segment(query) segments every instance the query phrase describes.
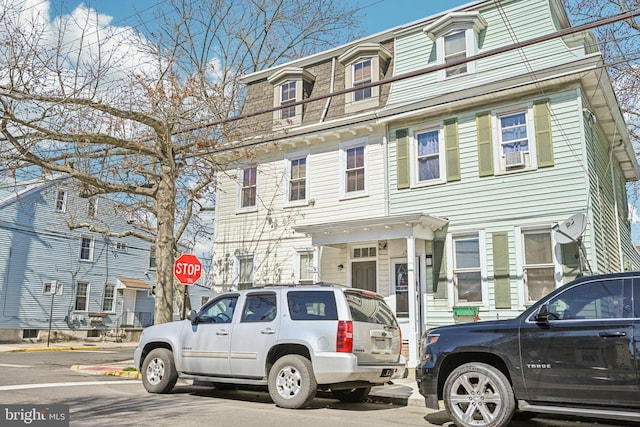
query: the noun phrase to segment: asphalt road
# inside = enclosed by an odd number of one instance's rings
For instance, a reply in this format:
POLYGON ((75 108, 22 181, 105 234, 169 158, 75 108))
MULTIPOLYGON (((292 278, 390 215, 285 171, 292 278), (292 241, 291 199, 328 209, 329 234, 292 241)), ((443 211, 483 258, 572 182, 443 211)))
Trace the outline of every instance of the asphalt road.
MULTIPOLYGON (((171 394, 155 395, 147 393, 138 380, 89 374, 69 369, 74 364, 83 365, 125 361, 132 358, 132 349, 114 349, 97 351, 64 351, 40 353, 0 353, 0 405, 19 404, 69 404, 71 426, 112 427, 133 425, 140 426, 248 426, 271 427, 303 426, 307 427, 348 426, 452 426, 445 411, 426 415, 426 411, 418 406, 397 406, 378 403, 348 404, 327 398, 316 398, 309 409, 289 410, 276 407, 264 391, 252 390, 221 391, 205 387, 198 387, 179 383, 171 394)), ((528 421, 511 423, 515 427, 544 427, 553 426, 582 427, 590 425, 607 426, 639 426, 632 423, 614 423, 586 420, 567 420, 552 418, 537 418, 528 421)))

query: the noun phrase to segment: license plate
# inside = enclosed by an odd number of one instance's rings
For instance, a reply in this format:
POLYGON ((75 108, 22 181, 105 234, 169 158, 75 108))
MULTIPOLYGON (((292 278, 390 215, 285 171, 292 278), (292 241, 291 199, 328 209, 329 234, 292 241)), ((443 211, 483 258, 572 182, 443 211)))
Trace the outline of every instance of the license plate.
POLYGON ((391 377, 393 372, 393 369, 389 369, 387 368, 382 370, 381 377, 391 377))

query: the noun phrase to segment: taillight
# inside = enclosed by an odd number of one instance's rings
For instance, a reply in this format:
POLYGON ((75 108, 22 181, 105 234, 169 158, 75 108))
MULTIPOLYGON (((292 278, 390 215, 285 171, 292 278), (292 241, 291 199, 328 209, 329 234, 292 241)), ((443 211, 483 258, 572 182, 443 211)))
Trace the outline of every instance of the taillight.
POLYGON ((351 353, 353 349, 353 325, 352 321, 339 321, 338 324, 337 333, 336 352, 342 352, 351 353))

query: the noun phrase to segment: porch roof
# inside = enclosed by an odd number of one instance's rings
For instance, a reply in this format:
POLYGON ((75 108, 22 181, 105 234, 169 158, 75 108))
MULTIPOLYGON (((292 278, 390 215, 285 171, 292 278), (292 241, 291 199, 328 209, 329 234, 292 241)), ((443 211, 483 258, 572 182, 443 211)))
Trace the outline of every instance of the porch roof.
POLYGON ((425 213, 413 213, 409 214, 392 215, 377 217, 372 217, 312 224, 303 224, 294 226, 294 231, 312 237, 312 245, 331 245, 362 241, 371 241, 413 237, 426 240, 433 240, 435 232, 448 224, 448 219, 430 215, 425 213))
POLYGON ((144 290, 151 289, 151 285, 149 285, 146 281, 139 279, 127 278, 121 277, 117 277, 117 284, 116 288, 121 289, 125 288, 137 290, 144 290))

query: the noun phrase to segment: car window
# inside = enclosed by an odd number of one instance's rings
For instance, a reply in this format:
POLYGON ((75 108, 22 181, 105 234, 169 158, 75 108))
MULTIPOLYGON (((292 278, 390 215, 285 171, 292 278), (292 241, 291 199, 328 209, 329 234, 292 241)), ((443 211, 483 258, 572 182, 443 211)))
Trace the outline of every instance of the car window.
POLYGON ((289 313, 292 320, 337 320, 337 310, 333 291, 290 291, 287 295, 289 313))
POLYGON ((397 326, 393 312, 385 302, 374 296, 358 293, 346 293, 347 301, 354 321, 373 323, 391 326, 397 326))
POLYGON ((251 294, 247 295, 244 309, 242 315, 241 322, 269 322, 275 319, 277 313, 276 300, 276 295, 272 293, 267 294, 263 293, 258 294, 251 294))
POLYGON ((232 319, 238 297, 236 294, 235 295, 222 297, 213 301, 209 304, 204 306, 201 311, 199 317, 199 323, 230 323, 232 319))
POLYGON ((628 318, 632 316, 630 286, 625 287, 624 278, 591 282, 579 285, 567 290, 550 301, 549 310, 552 319, 566 320, 585 319, 603 319, 628 318))

